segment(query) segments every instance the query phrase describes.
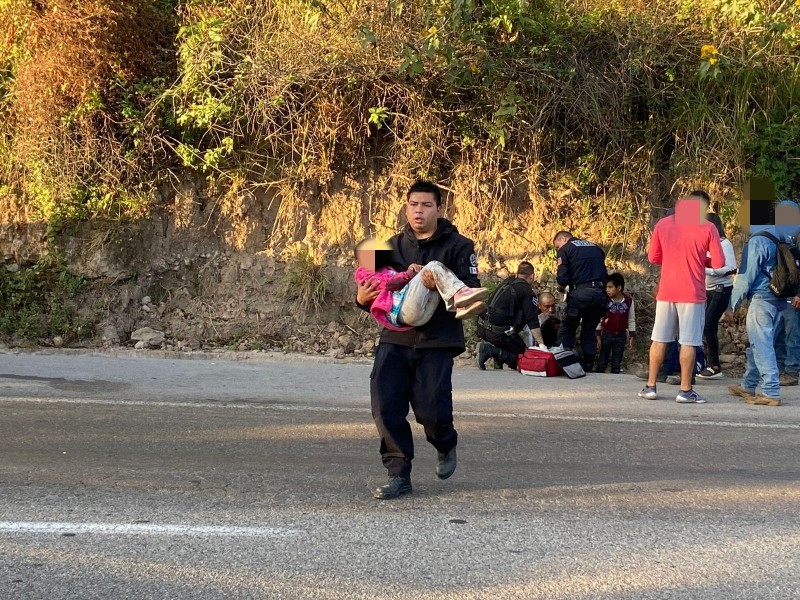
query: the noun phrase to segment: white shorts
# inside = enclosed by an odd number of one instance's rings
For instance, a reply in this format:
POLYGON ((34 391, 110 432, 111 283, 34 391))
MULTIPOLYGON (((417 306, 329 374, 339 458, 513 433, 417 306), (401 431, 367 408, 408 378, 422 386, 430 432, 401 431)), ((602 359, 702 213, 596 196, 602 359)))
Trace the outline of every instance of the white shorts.
POLYGON ((705 303, 677 303, 662 301, 656 301, 655 318, 651 337, 651 341, 670 343, 677 339, 680 345, 701 347, 705 318, 705 303))

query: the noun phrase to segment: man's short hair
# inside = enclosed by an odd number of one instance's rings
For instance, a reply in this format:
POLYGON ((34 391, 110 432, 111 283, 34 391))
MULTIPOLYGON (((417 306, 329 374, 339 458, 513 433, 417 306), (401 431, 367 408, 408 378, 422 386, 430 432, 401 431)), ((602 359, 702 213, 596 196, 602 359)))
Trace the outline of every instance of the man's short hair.
POLYGON ((608 276, 608 282, 612 283, 615 287, 620 288, 624 291, 625 283, 624 276, 620 273, 613 273, 608 276))
POLYGON ((698 198, 704 200, 709 205, 711 200, 709 195, 705 191, 701 190, 693 190, 689 195, 689 197, 693 197, 698 198))
POLYGON ((435 199, 437 207, 440 207, 442 203, 441 192, 439 187, 435 184, 429 181, 419 180, 412 184, 407 193, 407 201, 412 193, 428 193, 433 195, 435 199))
POLYGON ((556 300, 555 295, 550 292, 546 291, 543 292, 538 295, 538 299, 540 303, 546 299, 551 297, 555 304, 556 300))
POLYGON ((529 261, 524 261, 519 264, 517 271, 517 275, 524 277, 528 277, 534 275, 535 271, 534 266, 529 261))
POLYGON ((565 230, 561 230, 563 231, 560 231, 554 236, 553 240, 554 244, 558 239, 563 238, 569 238, 573 237, 572 233, 568 231, 565 230))

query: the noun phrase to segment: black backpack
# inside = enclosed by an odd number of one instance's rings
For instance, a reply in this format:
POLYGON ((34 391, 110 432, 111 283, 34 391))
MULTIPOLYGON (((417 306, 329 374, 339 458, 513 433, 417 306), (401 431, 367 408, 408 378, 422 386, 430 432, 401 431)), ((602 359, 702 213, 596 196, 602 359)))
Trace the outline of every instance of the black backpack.
POLYGON ((800 291, 800 253, 797 248, 786 243, 780 240, 768 232, 760 232, 755 235, 766 237, 776 244, 776 265, 770 280, 770 289, 780 298, 789 298, 797 295, 800 291))
POLYGON ((506 302, 500 303, 501 298, 505 299, 507 293, 510 293, 510 297, 512 304, 518 292, 514 289, 513 283, 519 279, 513 275, 503 280, 494 291, 488 303, 488 311, 482 315, 486 318, 492 317, 505 322, 509 322, 513 321, 515 315, 501 307, 504 303, 506 307, 510 304, 506 302))

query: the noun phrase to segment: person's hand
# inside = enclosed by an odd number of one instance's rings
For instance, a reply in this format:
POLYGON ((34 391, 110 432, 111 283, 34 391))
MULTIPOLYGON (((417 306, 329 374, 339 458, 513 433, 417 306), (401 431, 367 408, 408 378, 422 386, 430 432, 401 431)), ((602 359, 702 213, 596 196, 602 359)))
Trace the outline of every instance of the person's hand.
POLYGON ((629 336, 628 339, 628 344, 627 344, 629 349, 633 349, 635 340, 635 338, 631 336, 629 336))
POLYGON ((602 336, 597 335, 596 338, 596 342, 597 350, 600 350, 602 346, 601 337, 602 336))
POLYGON ((413 264, 410 264, 407 270, 415 273, 419 273, 423 268, 422 266, 415 263, 411 263, 413 264))
POLYGON ((721 322, 726 323, 733 323, 734 321, 734 315, 733 311, 729 308, 730 309, 726 309, 721 318, 721 322))
POLYGON ((429 269, 422 274, 422 282, 425 287, 430 290, 437 290, 436 282, 435 278, 433 274, 429 269))
POLYGON ((371 278, 371 279, 360 282, 357 288, 357 303, 362 306, 370 305, 380 293, 378 288, 380 284, 379 280, 376 278, 371 278))
POLYGON ((794 296, 791 301, 791 305, 795 308, 800 308, 800 296, 794 296))

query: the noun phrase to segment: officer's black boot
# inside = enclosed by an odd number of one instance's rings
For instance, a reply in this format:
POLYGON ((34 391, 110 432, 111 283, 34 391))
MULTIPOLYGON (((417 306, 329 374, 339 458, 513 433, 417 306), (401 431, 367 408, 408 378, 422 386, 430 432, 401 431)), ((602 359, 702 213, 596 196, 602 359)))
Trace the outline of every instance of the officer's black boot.
POLYGON ((517 357, 514 353, 500 348, 496 348, 497 353, 495 357, 495 362, 499 361, 506 364, 513 370, 517 370, 517 357))
POLYGON ((584 354, 582 362, 582 365, 585 372, 588 373, 592 372, 595 361, 595 356, 597 355, 591 354, 584 354))
POLYGON ((481 341, 477 343, 476 351, 477 365, 480 370, 485 370, 486 366, 485 364, 488 359, 493 357, 492 348, 493 350, 494 346, 485 341, 481 341))
POLYGON ((405 494, 410 494, 412 491, 412 487, 410 477, 392 477, 390 476, 387 484, 376 489, 373 493, 374 498, 379 499, 393 499, 405 494))

